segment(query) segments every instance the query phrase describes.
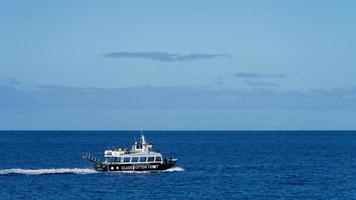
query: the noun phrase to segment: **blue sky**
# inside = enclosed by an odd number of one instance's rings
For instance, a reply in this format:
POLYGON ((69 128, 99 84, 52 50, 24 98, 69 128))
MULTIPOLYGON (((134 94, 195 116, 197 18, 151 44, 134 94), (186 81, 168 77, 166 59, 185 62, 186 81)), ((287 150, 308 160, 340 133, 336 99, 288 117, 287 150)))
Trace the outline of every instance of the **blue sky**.
POLYGON ((210 1, 132 1, 0 1, 0 129, 239 129, 355 129, 356 87, 355 75, 356 51, 356 2, 352 1, 210 1))

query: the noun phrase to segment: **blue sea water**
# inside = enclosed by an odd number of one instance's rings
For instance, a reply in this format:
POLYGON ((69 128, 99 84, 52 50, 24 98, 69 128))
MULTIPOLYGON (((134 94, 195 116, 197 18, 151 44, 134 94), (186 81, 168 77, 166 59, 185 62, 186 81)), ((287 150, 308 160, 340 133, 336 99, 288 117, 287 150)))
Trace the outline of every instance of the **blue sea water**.
POLYGON ((90 169, 90 164, 86 161, 81 159, 81 155, 86 152, 91 152, 100 157, 106 148, 113 147, 120 145, 130 146, 135 138, 139 138, 139 132, 127 131, 0 131, 0 199, 144 199, 303 199, 356 199, 356 132, 348 131, 221 131, 146 131, 145 135, 149 141, 154 143, 154 147, 163 153, 176 156, 178 160, 178 168, 169 172, 155 173, 97 173, 90 169))

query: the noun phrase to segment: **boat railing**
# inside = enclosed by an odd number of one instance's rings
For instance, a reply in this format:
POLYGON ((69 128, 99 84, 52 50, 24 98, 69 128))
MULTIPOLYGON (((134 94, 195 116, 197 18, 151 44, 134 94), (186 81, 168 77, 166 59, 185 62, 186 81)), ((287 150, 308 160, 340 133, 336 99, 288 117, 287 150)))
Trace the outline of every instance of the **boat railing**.
POLYGON ((87 160, 94 164, 102 162, 98 159, 98 158, 93 155, 89 153, 87 153, 83 155, 82 158, 87 160))

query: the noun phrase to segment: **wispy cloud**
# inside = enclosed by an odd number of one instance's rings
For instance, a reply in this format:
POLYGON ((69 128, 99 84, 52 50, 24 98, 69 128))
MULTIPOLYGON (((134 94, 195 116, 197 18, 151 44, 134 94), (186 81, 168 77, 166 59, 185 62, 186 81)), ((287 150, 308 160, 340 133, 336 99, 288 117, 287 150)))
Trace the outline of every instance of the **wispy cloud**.
POLYGON ((245 81, 246 84, 250 86, 259 87, 278 87, 279 85, 279 84, 271 82, 265 82, 249 81, 245 81))
POLYGON ((8 83, 11 85, 21 85, 22 83, 14 79, 11 79, 11 81, 10 79, 8 83))
POLYGON ((57 109, 101 109, 105 110, 118 109, 220 109, 257 109, 261 108, 272 109, 276 108, 301 109, 356 109, 356 88, 343 88, 327 90, 325 89, 306 91, 307 92, 297 91, 281 92, 276 90, 260 87, 249 89, 229 89, 182 87, 159 87, 147 86, 120 88, 113 89, 101 88, 89 88, 48 85, 39 86, 36 90, 24 90, 9 86, 0 86, 0 109, 15 109, 30 108, 42 110, 57 109))
POLYGON ((191 87, 155 87, 145 86, 110 89, 106 88, 75 87, 55 85, 46 85, 35 88, 22 89, 7 85, 0 86, 0 129, 7 129, 101 129, 137 129, 137 124, 146 129, 207 129, 283 129, 287 128, 298 129, 322 129, 330 128, 355 129, 355 116, 353 111, 356 107, 356 88, 345 88, 328 90, 324 89, 309 91, 296 91, 282 92, 268 88, 234 89, 201 87, 197 88, 191 87), (238 118, 240 123, 235 123, 238 118))
POLYGON ((282 73, 276 74, 263 74, 259 73, 245 72, 241 72, 234 75, 236 76, 234 77, 239 78, 286 78, 299 75, 297 74, 299 73, 294 73, 286 74, 282 73))
POLYGON ((5 85, 18 86, 22 84, 20 81, 16 81, 18 80, 11 78, 13 79, 1 80, 0 78, 0 86, 3 85, 1 86, 5 85))
POLYGON ((149 59, 164 62, 188 61, 194 60, 205 59, 212 59, 218 57, 228 57, 227 55, 223 54, 211 54, 201 53, 181 54, 176 53, 158 52, 112 52, 102 55, 103 57, 112 58, 132 58, 149 59))

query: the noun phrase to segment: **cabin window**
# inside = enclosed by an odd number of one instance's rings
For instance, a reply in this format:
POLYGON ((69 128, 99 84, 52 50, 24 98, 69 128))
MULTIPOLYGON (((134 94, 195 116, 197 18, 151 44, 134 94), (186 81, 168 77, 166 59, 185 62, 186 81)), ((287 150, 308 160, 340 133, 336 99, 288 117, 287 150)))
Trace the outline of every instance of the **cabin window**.
POLYGON ((124 157, 123 162, 130 162, 130 157, 124 157))
POLYGON ((146 162, 147 157, 140 157, 139 161, 142 162, 146 162))
POLYGON ((115 160, 115 162, 121 162, 121 157, 116 157, 115 160))
POLYGON ((162 161, 162 158, 160 156, 156 156, 155 162, 156 161, 162 161))
POLYGON ((147 161, 149 162, 153 162, 154 161, 154 157, 148 157, 147 161))
POLYGON ((131 162, 138 162, 139 158, 137 157, 132 157, 131 162))

